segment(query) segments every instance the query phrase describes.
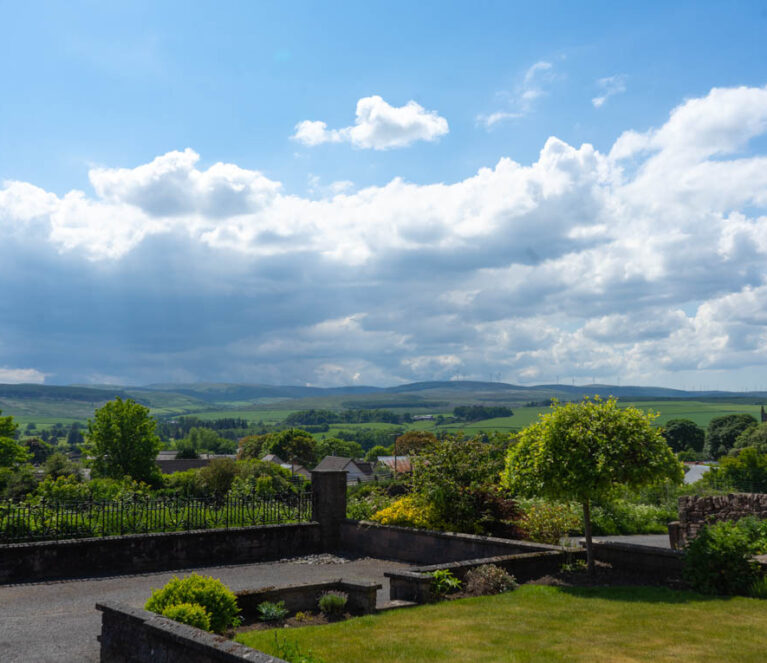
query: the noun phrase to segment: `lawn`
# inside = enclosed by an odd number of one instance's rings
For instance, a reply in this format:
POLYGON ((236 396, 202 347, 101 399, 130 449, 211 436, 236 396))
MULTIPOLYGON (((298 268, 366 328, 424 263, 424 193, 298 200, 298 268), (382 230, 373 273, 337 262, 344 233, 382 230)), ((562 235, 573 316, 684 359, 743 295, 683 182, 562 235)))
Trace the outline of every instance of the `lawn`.
POLYGON ((416 663, 458 661, 480 661, 490 663, 557 661, 591 662, 596 661, 650 661, 658 663, 675 661, 763 663, 767 649, 767 601, 747 598, 715 598, 663 588, 640 587, 612 588, 567 588, 526 585, 509 594, 460 600, 387 612, 380 615, 362 617, 331 625, 244 633, 236 637, 240 642, 273 654, 275 632, 328 663, 416 663))

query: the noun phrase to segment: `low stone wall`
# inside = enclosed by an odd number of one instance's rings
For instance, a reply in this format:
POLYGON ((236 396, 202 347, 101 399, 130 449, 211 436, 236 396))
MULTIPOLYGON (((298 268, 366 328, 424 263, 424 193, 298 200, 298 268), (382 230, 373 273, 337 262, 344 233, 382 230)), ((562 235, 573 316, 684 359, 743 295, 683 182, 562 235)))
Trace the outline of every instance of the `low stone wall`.
POLYGON ((683 564, 683 553, 675 550, 620 542, 601 542, 593 541, 594 560, 611 564, 614 569, 650 578, 657 582, 664 583, 681 579, 683 564))
POLYGON ((99 637, 102 663, 187 663, 191 661, 198 663, 286 663, 281 660, 227 639, 168 619, 153 613, 114 602, 104 602, 96 605, 97 610, 102 611, 102 631, 99 637))
POLYGON ((438 570, 449 570, 458 578, 463 580, 469 571, 482 565, 491 564, 504 568, 508 572, 520 583, 559 571, 561 565, 567 561, 584 558, 584 552, 580 549, 569 551, 558 549, 555 550, 499 556, 424 566, 408 571, 387 572, 383 574, 390 579, 390 599, 426 603, 435 599, 431 591, 432 573, 438 570))
POLYGON ((341 524, 340 550, 352 552, 363 555, 414 563, 443 563, 533 552, 560 551, 560 547, 524 541, 482 536, 381 525, 367 521, 347 520, 341 524))
POLYGON ((669 524, 669 535, 672 548, 681 549, 698 534, 699 530, 707 523, 728 520, 737 520, 744 517, 751 516, 767 519, 767 494, 741 493, 702 497, 698 496, 681 496, 678 501, 679 521, 669 524))
POLYGON ((383 586, 374 582, 358 581, 345 581, 341 579, 337 579, 318 583, 304 584, 279 587, 270 587, 257 590, 237 592, 238 604, 246 621, 257 619, 258 612, 257 608, 259 604, 265 601, 275 602, 284 601, 287 609, 293 612, 300 611, 316 611, 318 607, 318 600, 323 593, 330 591, 340 591, 348 594, 347 609, 351 614, 368 614, 376 612, 376 592, 383 586))
POLYGON ((216 529, 184 532, 144 534, 50 542, 8 544, 0 546, 0 584, 20 582, 165 570, 255 562, 318 553, 321 549, 320 525, 316 523, 283 524, 220 530, 216 529))

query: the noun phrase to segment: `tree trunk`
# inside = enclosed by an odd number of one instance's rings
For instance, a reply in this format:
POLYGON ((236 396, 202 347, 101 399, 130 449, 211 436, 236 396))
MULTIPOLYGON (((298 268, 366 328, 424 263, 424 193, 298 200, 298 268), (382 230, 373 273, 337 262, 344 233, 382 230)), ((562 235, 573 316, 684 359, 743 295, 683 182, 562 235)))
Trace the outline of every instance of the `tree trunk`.
POLYGON ((587 561, 587 566, 588 574, 592 577, 595 573, 595 565, 593 553, 591 520, 590 513, 590 500, 586 499, 583 503, 584 530, 586 543, 587 561))

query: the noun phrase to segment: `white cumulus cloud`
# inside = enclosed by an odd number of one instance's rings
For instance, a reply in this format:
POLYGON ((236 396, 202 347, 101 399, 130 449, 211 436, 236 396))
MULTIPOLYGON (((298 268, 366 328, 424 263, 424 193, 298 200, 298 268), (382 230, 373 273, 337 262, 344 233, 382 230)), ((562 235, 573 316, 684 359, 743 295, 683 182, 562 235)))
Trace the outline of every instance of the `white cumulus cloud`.
POLYGON ((405 147, 417 141, 434 141, 449 132, 447 120, 434 111, 428 111, 412 100, 400 107, 391 106, 379 95, 361 98, 357 103, 355 123, 351 126, 339 129, 328 129, 326 122, 306 120, 297 123, 292 139, 310 147, 325 143, 338 143, 347 142, 358 148, 381 150, 405 147))
POLYGON ((309 195, 296 195, 257 171, 225 163, 204 167, 193 150, 171 152, 134 168, 94 168, 90 174, 94 192, 74 191, 58 196, 29 183, 13 181, 0 185, 0 287, 0 366, 36 366, 40 373, 6 373, 6 380, 34 381, 45 373, 76 382, 101 373, 139 384, 176 378, 279 383, 376 384, 441 377, 545 382, 555 378, 674 384, 677 375, 705 374, 711 386, 719 379, 754 384, 767 361, 767 157, 756 138, 767 135, 767 87, 713 88, 707 95, 682 102, 659 127, 623 132, 606 155, 588 144, 575 146, 551 136, 531 164, 506 158, 452 183, 414 184, 400 178, 358 190, 346 179, 324 185, 319 175, 309 176, 309 195))

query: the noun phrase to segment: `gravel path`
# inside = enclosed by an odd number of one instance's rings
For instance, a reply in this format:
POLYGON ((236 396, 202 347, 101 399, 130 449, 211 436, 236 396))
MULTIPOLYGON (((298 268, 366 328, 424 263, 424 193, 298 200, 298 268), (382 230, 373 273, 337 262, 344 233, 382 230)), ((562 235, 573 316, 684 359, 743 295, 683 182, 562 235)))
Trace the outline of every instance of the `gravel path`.
POLYGON ((0 660, 4 663, 39 663, 90 662, 99 660, 99 645, 96 638, 100 631, 101 613, 95 610, 95 602, 114 599, 140 608, 148 597, 152 588, 161 587, 174 575, 194 571, 219 578, 234 591, 277 585, 304 583, 339 578, 377 581, 385 586, 378 594, 379 604, 388 599, 388 582, 383 575, 384 571, 407 568, 408 564, 370 559, 343 560, 329 555, 257 564, 212 567, 179 571, 0 586, 0 660))

